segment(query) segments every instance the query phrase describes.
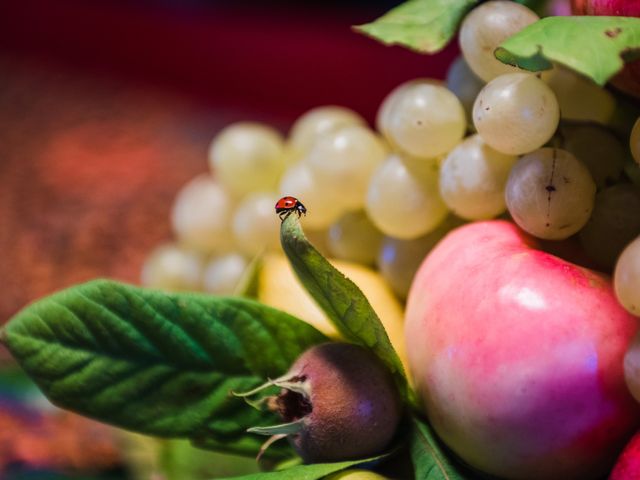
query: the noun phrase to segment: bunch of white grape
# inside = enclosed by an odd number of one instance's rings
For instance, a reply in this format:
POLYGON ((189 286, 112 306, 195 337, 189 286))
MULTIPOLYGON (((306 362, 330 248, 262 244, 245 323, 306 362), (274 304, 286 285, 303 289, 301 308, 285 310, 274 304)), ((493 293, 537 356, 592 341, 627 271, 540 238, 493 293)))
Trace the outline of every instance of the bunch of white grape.
MULTIPOLYGON (((462 222, 509 217, 528 233, 545 240, 561 240, 577 235, 585 251, 600 268, 611 271, 622 250, 629 245, 617 264, 616 289, 623 305, 637 312, 640 304, 640 240, 630 243, 640 232, 640 175, 633 177, 628 147, 608 126, 617 108, 613 94, 560 65, 540 76, 500 63, 492 53, 504 39, 537 20, 536 13, 512 1, 488 1, 473 10, 464 20, 460 32, 461 56, 452 64, 445 82, 432 79, 417 79, 401 84, 385 97, 379 108, 374 131, 357 112, 338 106, 317 107, 294 121, 287 138, 265 124, 239 123, 228 126, 213 139, 209 154, 210 173, 194 178, 178 194, 170 217, 176 241, 153 252, 143 270, 143 283, 160 288, 198 290, 225 294, 234 292, 250 260, 264 252, 279 250, 279 220, 273 209, 278 198, 285 195, 297 197, 309 211, 302 221, 308 235, 329 256, 377 267, 398 295, 405 297, 420 262, 441 238, 462 222)), ((637 123, 630 137, 631 153, 640 160, 640 128, 637 123)))

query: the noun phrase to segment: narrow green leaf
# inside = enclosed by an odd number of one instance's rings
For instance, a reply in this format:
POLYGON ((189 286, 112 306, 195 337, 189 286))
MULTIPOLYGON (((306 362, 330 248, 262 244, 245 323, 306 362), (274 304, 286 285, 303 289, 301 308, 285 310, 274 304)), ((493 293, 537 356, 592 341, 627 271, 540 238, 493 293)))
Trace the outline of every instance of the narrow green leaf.
POLYGON ((346 469, 365 464, 375 464, 389 457, 392 453, 381 455, 365 459, 332 463, 322 463, 306 465, 299 465, 283 470, 261 473, 251 474, 239 477, 234 477, 234 480, 317 480, 333 473, 339 472, 346 469))
POLYGON ((636 57, 640 48, 640 18, 588 16, 558 16, 544 18, 528 26, 508 39, 496 50, 495 55, 502 62, 528 70, 537 71, 552 68, 552 62, 561 63, 590 78, 599 85, 604 85, 609 79, 623 68, 624 61, 636 57))
POLYGON ((470 480, 475 477, 466 472, 464 468, 455 464, 442 447, 439 441, 428 424, 414 417, 410 443, 411 455, 414 466, 416 480, 470 480))
POLYGON ((476 4, 479 0, 409 0, 388 12, 373 22, 363 25, 354 27, 355 30, 371 37, 387 45, 399 45, 421 53, 434 53, 443 49, 454 36, 459 24, 466 13, 476 4))
POLYGON ((330 320, 343 337, 357 344, 370 348, 387 366, 395 376, 396 380, 404 395, 409 396, 406 378, 402 364, 392 345, 381 321, 360 289, 327 261, 307 240, 302 230, 297 215, 289 215, 281 224, 281 244, 296 274, 305 288, 324 311, 330 320))
MULTIPOLYGON (((221 450, 254 455, 264 440, 244 431, 249 427, 273 424, 278 419, 271 414, 254 410, 229 392, 250 390, 266 378, 281 376, 305 349, 328 340, 315 329, 291 316, 248 299, 184 293, 168 294, 139 288, 115 282, 102 280, 80 285, 47 297, 25 308, 10 321, 3 333, 3 340, 23 368, 52 402, 62 407, 127 429, 158 436, 190 438, 204 444, 221 446, 221 450)), ((277 454, 278 448, 266 453, 277 454)))

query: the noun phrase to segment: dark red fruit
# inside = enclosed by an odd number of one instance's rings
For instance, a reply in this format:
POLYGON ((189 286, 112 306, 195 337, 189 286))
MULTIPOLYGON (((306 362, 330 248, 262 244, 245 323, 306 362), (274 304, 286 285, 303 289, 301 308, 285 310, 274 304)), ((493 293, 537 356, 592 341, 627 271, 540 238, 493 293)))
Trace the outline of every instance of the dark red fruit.
POLYGON ((610 475, 608 480, 635 480, 640 479, 640 433, 636 433, 628 443, 619 457, 610 475))
POLYGON ((616 16, 626 16, 635 17, 640 16, 640 1, 636 0, 571 0, 573 15, 593 15, 616 16))
POLYGON ((371 352, 357 345, 342 343, 327 343, 309 349, 298 358, 286 375, 271 383, 282 387, 282 392, 268 403, 277 411, 286 423, 279 426, 250 429, 254 432, 275 435, 271 438, 286 436, 306 463, 329 462, 360 458, 382 452, 389 444, 395 433, 401 417, 402 406, 389 371, 371 352))

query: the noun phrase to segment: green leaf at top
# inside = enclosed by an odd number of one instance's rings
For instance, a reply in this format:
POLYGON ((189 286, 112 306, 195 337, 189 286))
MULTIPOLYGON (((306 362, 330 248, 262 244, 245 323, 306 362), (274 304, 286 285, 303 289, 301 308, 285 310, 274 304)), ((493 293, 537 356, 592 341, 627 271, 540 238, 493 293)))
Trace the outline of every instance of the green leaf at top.
POLYGON ((251 474, 234 478, 233 480, 317 480, 331 474, 336 473, 354 467, 369 463, 376 463, 388 457, 391 453, 370 458, 332 463, 322 463, 296 466, 283 470, 271 472, 251 474))
POLYGON ((408 396, 407 381, 401 361, 392 345, 381 321, 360 289, 327 261, 308 241, 303 232, 297 215, 289 214, 282 223, 280 233, 282 246, 296 274, 305 288, 324 312, 342 336, 349 341, 369 348, 384 362, 394 375, 403 395, 408 396))
POLYGON ((388 12, 384 15, 371 23, 355 27, 355 30, 374 38, 387 45, 400 45, 421 53, 435 53, 444 48, 454 36, 459 24, 466 13, 476 4, 479 0, 409 0, 388 12))
POLYGON ((599 85, 603 85, 614 75, 623 68, 624 62, 637 55, 640 49, 640 18, 587 16, 559 16, 544 18, 528 26, 505 41, 496 49, 495 56, 502 62, 533 71, 545 70, 553 66, 551 62, 561 63, 590 78, 599 85))
MULTIPOLYGON (((248 299, 216 297, 197 294, 167 294, 109 281, 92 281, 46 297, 22 310, 5 327, 2 338, 18 362, 52 402, 62 407, 117 426, 147 434, 170 437, 186 437, 225 451, 254 455, 264 440, 245 432, 248 427, 274 423, 272 414, 253 410, 241 400, 230 395, 230 391, 246 391, 270 377, 281 376, 304 350, 327 339, 311 326, 291 316, 248 299)), ((282 447, 267 450, 267 455, 282 454, 282 447)))
POLYGON ((414 467, 416 480, 471 480, 473 477, 462 467, 455 464, 442 447, 429 425, 414 417, 410 442, 411 456, 414 467))

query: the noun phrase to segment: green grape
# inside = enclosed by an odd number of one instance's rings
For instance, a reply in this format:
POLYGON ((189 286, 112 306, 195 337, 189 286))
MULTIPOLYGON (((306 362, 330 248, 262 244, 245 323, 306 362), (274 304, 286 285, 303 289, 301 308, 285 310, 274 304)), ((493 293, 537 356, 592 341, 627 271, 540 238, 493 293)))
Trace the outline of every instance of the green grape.
POLYGON ((513 219, 522 229, 539 238, 550 240, 559 240, 567 238, 581 229, 587 222, 593 210, 596 186, 587 168, 572 154, 564 150, 551 148, 542 148, 520 158, 512 169, 507 182, 505 195, 507 207, 513 219))
POLYGON ((402 299, 406 299, 415 274, 421 263, 431 249, 452 229, 463 224, 463 221, 453 216, 449 216, 438 226, 427 234, 412 240, 404 240, 392 237, 385 237, 378 254, 377 263, 380 272, 396 294, 402 299))
POLYGON ((499 215, 505 211, 506 207, 504 197, 505 185, 510 171, 518 157, 498 152, 483 142, 479 135, 469 137, 450 152, 440 167, 440 192, 444 201, 452 212, 465 219, 474 220, 488 219, 499 215))
POLYGON ((640 118, 638 118, 635 123, 633 127, 631 132, 629 144, 631 153, 636 163, 640 165, 640 118))
POLYGON ((172 228, 179 241, 189 247, 205 253, 226 250, 230 243, 230 215, 233 207, 231 197, 225 189, 206 173, 196 177, 182 188, 175 199, 171 215, 172 228))
POLYGON ((293 196, 297 198, 304 204, 307 209, 307 215, 302 218, 302 223, 305 228, 320 230, 326 229, 344 213, 345 209, 341 202, 333 200, 337 196, 341 193, 336 190, 322 190, 318 184, 316 179, 311 172, 309 166, 303 163, 299 163, 289 167, 282 177, 280 184, 279 191, 282 196, 293 196))
POLYGON ((202 257, 198 254, 175 244, 165 244, 154 249, 146 259, 143 265, 141 275, 141 282, 143 286, 170 291, 178 291, 187 290, 194 291, 199 290, 203 267, 202 257))
POLYGON ((605 128, 597 125, 562 126, 562 132, 564 139, 563 148, 572 153, 583 163, 587 166, 598 188, 601 189, 617 181, 621 175, 627 154, 621 142, 609 131, 605 128))
POLYGON ((533 75, 522 73, 513 73, 497 77, 485 86, 476 99, 473 110, 473 120, 477 131, 485 142, 498 151, 514 155, 518 155, 530 152, 544 145, 552 136, 556 130, 559 120, 559 108, 554 94, 544 82, 533 75))
POLYGON ((625 309, 634 315, 640 316, 640 237, 638 237, 625 247, 625 248, 617 260, 614 273, 614 289, 618 300, 625 309))
POLYGON ((462 56, 458 56, 449 68, 446 78, 446 87, 455 94, 460 101, 464 109, 469 127, 473 129, 472 113, 474 101, 485 84, 482 80, 477 77, 469 67, 462 56))
POLYGON ((505 64, 494 58, 494 51, 506 39, 539 19, 535 13, 526 7, 517 3, 508 1, 489 1, 472 10, 464 19, 461 25, 459 37, 459 42, 462 53, 471 70, 481 79, 488 82, 500 75, 516 72, 517 68, 505 64))
POLYGON ((347 212, 335 223, 330 228, 328 232, 328 247, 332 256, 336 258, 360 263, 368 265, 374 263, 382 240, 382 234, 373 224, 364 211, 347 212))
POLYGON ((233 193, 240 196, 256 191, 273 190, 276 186, 281 174, 285 167, 285 154, 282 136, 274 129, 265 125, 255 123, 241 122, 229 126, 222 130, 212 141, 209 152, 209 163, 218 180, 233 193))
POLYGON ((229 295, 234 294, 239 283, 242 278, 247 267, 248 263, 244 256, 238 253, 229 253, 212 259, 206 264, 202 278, 202 289, 206 292, 217 295, 229 295))
POLYGON ((421 158, 433 158, 444 154, 450 150, 463 138, 466 128, 466 120, 463 106, 455 95, 445 87, 428 80, 412 81, 398 88, 397 92, 392 92, 389 102, 388 112, 381 110, 380 117, 380 123, 384 125, 381 130, 391 145, 409 155, 421 158))
POLYGON ((335 192, 333 202, 337 202, 345 209, 358 209, 363 207, 365 195, 370 178, 374 171, 383 161, 387 153, 384 143, 372 131, 365 127, 357 125, 351 125, 329 133, 319 138, 303 161, 309 168, 321 191, 325 193, 331 191, 335 192))
POLYGON ((640 234, 640 190, 630 184, 618 184, 601 191, 596 195, 594 209, 588 222, 579 233, 580 241, 588 256, 601 267, 609 270, 613 268, 618 257, 624 248, 636 237, 640 234))
POLYGON ((365 120, 357 113, 347 108, 338 106, 321 106, 308 111, 297 119, 290 130, 289 144, 292 149, 300 154, 308 152, 319 137, 343 127, 351 125, 366 125, 365 120))
POLYGON ((438 184, 438 167, 436 162, 406 157, 394 153, 378 168, 371 179, 366 200, 366 212, 376 227, 386 235, 406 239, 416 238, 427 233, 437 227, 447 215, 448 210, 439 193, 438 184))
POLYGON ((560 114, 563 119, 590 121, 606 124, 613 116, 616 106, 615 98, 610 92, 600 87, 588 79, 567 68, 556 67, 548 79, 547 84, 555 94, 560 108, 560 114))
POLYGON ((243 199, 235 211, 232 222, 232 228, 234 236, 241 251, 250 256, 254 256, 265 250, 274 250, 279 248, 280 243, 279 239, 280 221, 275 213, 274 208, 279 196, 275 194, 263 192, 258 192, 249 195, 243 199))

